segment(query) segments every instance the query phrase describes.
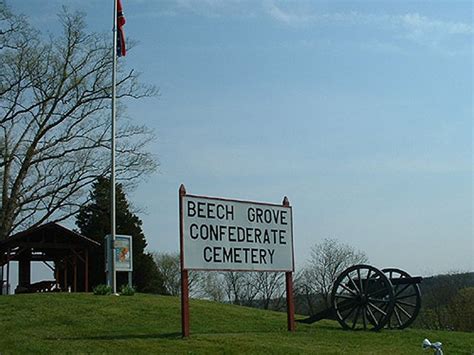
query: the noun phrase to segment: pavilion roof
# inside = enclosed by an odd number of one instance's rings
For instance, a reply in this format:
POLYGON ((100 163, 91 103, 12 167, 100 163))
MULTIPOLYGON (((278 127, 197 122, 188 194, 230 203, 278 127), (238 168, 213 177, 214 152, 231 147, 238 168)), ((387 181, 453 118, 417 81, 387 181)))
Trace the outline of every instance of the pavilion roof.
POLYGON ((100 243, 62 226, 54 222, 50 222, 45 224, 31 228, 15 234, 0 242, 0 253, 4 252, 8 249, 19 247, 30 247, 35 250, 54 249, 67 249, 76 247, 87 248, 92 248, 99 247, 100 243))

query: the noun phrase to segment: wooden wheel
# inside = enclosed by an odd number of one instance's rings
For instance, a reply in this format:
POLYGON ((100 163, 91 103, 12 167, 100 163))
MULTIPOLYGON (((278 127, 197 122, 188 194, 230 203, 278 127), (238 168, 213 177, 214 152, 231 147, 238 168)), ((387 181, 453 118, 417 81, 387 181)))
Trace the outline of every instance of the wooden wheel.
POLYGON ((417 283, 406 282, 402 279, 409 279, 412 277, 406 272, 396 268, 386 268, 381 271, 392 281, 394 293, 394 308, 386 325, 389 328, 395 328, 402 329, 408 327, 416 318, 421 307, 421 295, 419 287, 417 283))
POLYGON ((340 274, 334 283, 331 295, 331 301, 337 320, 344 329, 357 330, 371 330, 376 331, 384 327, 388 321, 392 312, 394 305, 394 295, 391 282, 383 272, 372 266, 361 264, 352 266, 347 269, 340 274))

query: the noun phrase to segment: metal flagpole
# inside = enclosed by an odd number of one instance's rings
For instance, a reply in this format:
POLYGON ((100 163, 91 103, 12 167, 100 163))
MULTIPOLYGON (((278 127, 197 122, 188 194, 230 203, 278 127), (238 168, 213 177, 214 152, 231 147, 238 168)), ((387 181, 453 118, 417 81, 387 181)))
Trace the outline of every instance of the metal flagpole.
POLYGON ((117 0, 114 0, 113 25, 113 57, 112 80, 112 106, 111 129, 111 177, 110 181, 111 213, 111 247, 110 254, 111 252, 110 269, 110 282, 113 294, 117 294, 116 283, 115 258, 114 252, 115 250, 116 228, 116 213, 115 209, 116 205, 115 202, 116 198, 115 193, 115 152, 116 148, 115 141, 116 130, 115 126, 116 110, 116 78, 117 56, 117 0))

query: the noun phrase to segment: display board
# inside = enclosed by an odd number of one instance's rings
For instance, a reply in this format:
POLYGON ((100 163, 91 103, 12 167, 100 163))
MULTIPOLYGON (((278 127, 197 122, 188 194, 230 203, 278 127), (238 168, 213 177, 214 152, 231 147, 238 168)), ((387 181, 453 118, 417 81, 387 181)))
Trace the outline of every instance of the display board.
MULTIPOLYGON (((115 244, 113 249, 115 258, 115 271, 124 271, 129 272, 133 271, 132 243, 132 237, 127 235, 115 235, 115 244)), ((110 271, 109 270, 108 263, 109 265, 110 255, 109 251, 112 250, 112 239, 110 235, 107 235, 105 239, 106 239, 106 272, 110 271)))

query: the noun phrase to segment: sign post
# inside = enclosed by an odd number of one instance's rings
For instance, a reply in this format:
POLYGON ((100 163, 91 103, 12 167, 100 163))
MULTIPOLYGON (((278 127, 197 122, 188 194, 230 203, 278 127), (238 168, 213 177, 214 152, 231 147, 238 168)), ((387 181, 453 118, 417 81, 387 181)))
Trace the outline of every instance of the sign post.
POLYGON ((186 194, 186 189, 182 183, 179 190, 179 198, 180 220, 180 257, 181 279, 181 313, 182 335, 184 337, 189 337, 189 293, 188 274, 188 270, 184 268, 184 222, 183 218, 184 214, 184 205, 183 200, 186 194))
MULTIPOLYGON (((293 285, 292 275, 292 271, 286 271, 285 274, 286 291, 287 311, 287 321, 288 331, 295 331, 294 308, 293 285)), ((283 206, 290 208, 290 204, 288 198, 285 196, 282 202, 283 206)), ((293 255, 293 249, 292 252, 293 255)))
POLYGON ((288 331, 295 331, 292 275, 294 268, 292 210, 287 197, 284 198, 282 205, 191 195, 187 194, 184 185, 180 186, 179 193, 180 227, 181 300, 182 312, 182 331, 183 337, 189 337, 189 305, 188 270, 241 271, 276 272, 285 272, 287 303, 288 331))

